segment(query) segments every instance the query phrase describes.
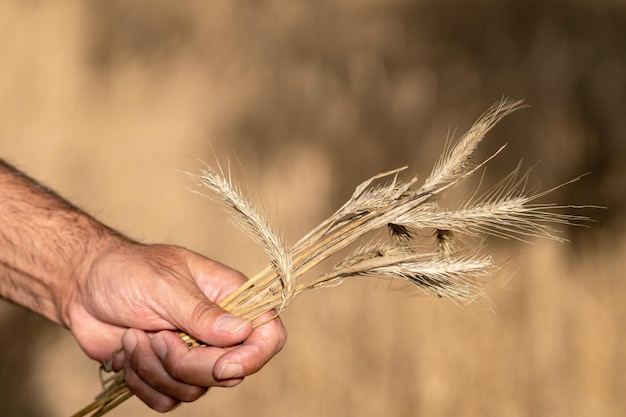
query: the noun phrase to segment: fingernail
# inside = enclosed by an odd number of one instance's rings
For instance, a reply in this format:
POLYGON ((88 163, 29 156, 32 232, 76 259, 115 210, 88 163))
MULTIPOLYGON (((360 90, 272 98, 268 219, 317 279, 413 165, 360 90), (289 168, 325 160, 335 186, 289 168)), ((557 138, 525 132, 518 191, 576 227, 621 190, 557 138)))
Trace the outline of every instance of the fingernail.
POLYGON ((122 338, 122 342, 124 349, 128 354, 132 354, 136 347, 138 343, 138 341, 137 337, 135 333, 132 329, 127 329, 124 333, 122 338))
POLYGON ((151 341, 152 347, 154 351, 161 360, 164 361, 166 357, 168 349, 165 340, 164 340, 162 335, 158 334, 156 334, 152 339, 151 341))
POLYGON ((215 325, 219 330, 226 331, 233 334, 236 333, 246 326, 249 322, 248 320, 232 315, 224 315, 217 320, 215 325))
POLYGON ((222 367, 217 377, 219 379, 224 380, 242 377, 243 375, 243 368, 241 364, 233 363, 225 363, 222 367))

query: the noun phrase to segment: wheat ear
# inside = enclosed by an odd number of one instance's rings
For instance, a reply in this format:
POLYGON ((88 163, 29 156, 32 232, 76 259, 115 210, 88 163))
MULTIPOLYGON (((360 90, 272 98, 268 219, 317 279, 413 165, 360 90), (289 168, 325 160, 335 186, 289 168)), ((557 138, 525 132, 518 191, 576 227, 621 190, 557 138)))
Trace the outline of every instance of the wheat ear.
MULTIPOLYGON (((270 260, 269 265, 224 299, 219 306, 237 315, 253 320, 270 311, 278 315, 300 294, 318 288, 336 285, 349 277, 371 276, 404 280, 429 293, 461 302, 469 302, 483 296, 486 279, 497 269, 491 257, 459 247, 461 235, 482 239, 487 235, 524 240, 534 237, 545 237, 563 241, 555 225, 578 225, 588 221, 587 217, 563 213, 565 209, 580 207, 536 203, 539 199, 555 189, 527 194, 528 174, 520 174, 519 166, 498 185, 481 197, 472 196, 458 207, 445 207, 439 199, 441 193, 477 172, 504 148, 480 163, 471 164, 471 156, 488 131, 505 116, 523 107, 522 101, 502 100, 490 108, 455 145, 446 150, 422 185, 417 187, 417 177, 400 178, 406 167, 378 174, 358 185, 350 199, 333 214, 291 246, 276 233, 250 200, 245 197, 228 171, 205 166, 200 175, 192 175, 202 188, 210 190, 210 198, 220 201, 230 210, 232 222, 255 240, 265 250, 270 260), (323 261, 341 254, 344 248, 357 246, 350 254, 340 259, 327 271, 307 279, 308 272, 323 261), (415 237, 430 229, 435 242, 431 250, 419 250, 426 245, 415 237), (358 243, 373 232, 378 241, 358 243), (380 231, 387 229, 390 237, 384 238, 380 231)), ((103 415, 132 395, 124 381, 124 374, 121 370, 103 384, 103 391, 93 403, 76 413, 74 417, 103 415)), ((181 331, 180 336, 191 347, 205 346, 202 342, 181 331)))

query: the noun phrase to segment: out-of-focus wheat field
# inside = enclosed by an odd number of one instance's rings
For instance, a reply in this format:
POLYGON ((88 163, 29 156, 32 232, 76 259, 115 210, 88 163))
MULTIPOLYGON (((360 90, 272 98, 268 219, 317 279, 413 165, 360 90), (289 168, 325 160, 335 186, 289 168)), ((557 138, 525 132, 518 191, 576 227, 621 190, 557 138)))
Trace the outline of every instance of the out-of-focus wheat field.
MULTIPOLYGON (((597 219, 590 227, 563 230, 572 243, 487 241, 488 248, 505 268, 493 279, 486 302, 463 307, 385 282, 364 279, 302 296, 282 316, 290 335, 285 350, 261 371, 234 389, 213 389, 201 401, 178 408, 173 416, 528 416, 626 416, 626 245, 624 217, 626 161, 626 4, 621 1, 470 1, 454 0, 306 2, 279 0, 263 2, 150 1, 50 2, 7 0, 0 5, 0 155, 106 223, 139 241, 180 244, 252 275, 266 265, 264 253, 228 223, 219 206, 186 190, 194 184, 179 171, 196 172, 206 162, 231 160, 233 174, 267 212, 274 226, 293 242, 337 208, 359 182, 376 173, 405 165, 424 179, 451 137, 458 137, 486 108, 504 96, 527 100, 531 107, 508 117, 488 135, 478 154, 484 157, 506 142, 508 149, 488 166, 483 183, 492 185, 523 160, 532 170, 531 183, 548 188, 590 171, 583 180, 553 193, 542 202, 604 205, 609 209, 580 211, 597 219)), ((0 305, 0 416, 66 416, 87 404, 99 391, 97 364, 83 355, 67 331, 3 300, 0 305)), ((111 417, 157 415, 134 398, 110 413, 111 417)))

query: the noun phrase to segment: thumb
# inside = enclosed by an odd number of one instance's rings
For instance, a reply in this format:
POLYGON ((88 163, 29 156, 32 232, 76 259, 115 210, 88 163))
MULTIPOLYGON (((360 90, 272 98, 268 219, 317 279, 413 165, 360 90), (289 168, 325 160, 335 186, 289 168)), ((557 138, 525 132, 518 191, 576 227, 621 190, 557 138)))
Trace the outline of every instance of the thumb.
POLYGON ((224 347, 231 346, 241 343, 251 334, 253 327, 249 320, 236 316, 221 308, 204 297, 200 297, 193 302, 183 303, 181 311, 176 312, 173 316, 178 328, 208 345, 224 347))

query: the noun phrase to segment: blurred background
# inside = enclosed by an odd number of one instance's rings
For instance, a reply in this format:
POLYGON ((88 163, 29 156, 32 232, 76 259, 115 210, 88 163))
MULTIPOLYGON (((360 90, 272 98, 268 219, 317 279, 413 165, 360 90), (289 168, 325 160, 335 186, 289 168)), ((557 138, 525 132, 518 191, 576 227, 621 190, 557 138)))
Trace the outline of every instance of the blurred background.
MULTIPOLYGON (((545 202, 604 205, 609 209, 578 211, 597 220, 590 227, 563 230, 572 243, 488 241, 488 248, 505 268, 493 279, 486 302, 463 306, 369 279, 301 296, 282 317, 291 335, 284 351, 261 372, 234 389, 214 389, 202 400, 176 409, 174 416, 542 416, 623 416, 626 412, 626 280, 625 200, 626 146, 626 4, 622 1, 453 0, 305 2, 278 0, 259 2, 152 1, 52 2, 9 0, 0 3, 0 156, 54 189, 107 224, 143 242, 166 242, 185 246, 253 275, 267 263, 259 249, 229 224, 219 206, 186 190, 195 185, 179 171, 198 172, 204 162, 231 160, 233 171, 244 187, 267 212, 274 226, 294 241, 336 209, 358 183, 376 173, 406 164, 423 179, 437 160, 448 137, 459 137, 481 113, 503 96, 527 100, 531 107, 508 117, 492 131, 478 153, 484 157, 506 142, 508 147, 488 168, 484 182, 493 184, 513 169, 521 158, 532 168, 531 183, 548 188, 590 171, 583 180, 553 193, 545 202)), ((66 416, 84 406, 99 392, 96 363, 84 356, 67 331, 5 301, 0 301, 0 415, 25 417, 66 416)), ((157 415, 134 398, 109 414, 113 417, 157 415)))

